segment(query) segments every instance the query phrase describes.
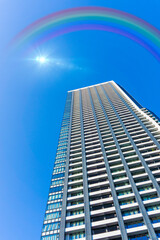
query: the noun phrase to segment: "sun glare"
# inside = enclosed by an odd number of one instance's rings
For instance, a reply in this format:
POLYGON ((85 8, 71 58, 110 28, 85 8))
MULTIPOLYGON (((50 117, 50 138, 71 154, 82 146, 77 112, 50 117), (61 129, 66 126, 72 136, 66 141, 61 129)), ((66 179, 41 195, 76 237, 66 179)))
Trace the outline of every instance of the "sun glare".
POLYGON ((43 64, 47 62, 47 58, 43 56, 39 56, 41 57, 37 56, 36 59, 36 61, 42 64, 43 64))

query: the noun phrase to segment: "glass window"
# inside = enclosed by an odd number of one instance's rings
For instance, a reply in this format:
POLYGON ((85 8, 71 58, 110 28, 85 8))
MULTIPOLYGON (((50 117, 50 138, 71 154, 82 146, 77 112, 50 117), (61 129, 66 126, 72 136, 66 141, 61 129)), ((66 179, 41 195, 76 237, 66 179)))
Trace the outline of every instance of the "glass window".
POLYGON ((52 177, 52 179, 61 178, 59 177, 64 177, 64 173, 60 173, 58 174, 54 174, 52 177))
POLYGON ((141 234, 143 235, 132 236, 134 237, 129 237, 128 240, 146 240, 150 239, 148 235, 145 235, 141 234))
POLYGON ((120 196, 132 193, 132 191, 127 190, 129 191, 118 192, 117 195, 120 196))
POLYGON ((49 220, 61 217, 61 213, 59 210, 58 212, 48 213, 45 215, 45 220, 49 220))
POLYGON ((43 231, 42 229, 43 232, 55 230, 60 228, 60 222, 54 222, 56 223, 52 223, 43 225, 43 231))
POLYGON ((122 216, 126 216, 136 214, 140 213, 139 212, 139 210, 135 210, 137 209, 130 211, 124 211, 122 214, 122 216))
POLYGON ((82 220, 80 221, 70 222, 70 226, 73 227, 71 226, 76 226, 83 225, 84 224, 84 220, 82 220))
POLYGON ((54 235, 44 236, 40 239, 42 240, 58 240, 59 238, 59 234, 52 234, 54 235))
POLYGON ((56 159, 55 164, 61 162, 65 162, 66 160, 66 158, 64 157, 62 158, 56 159))
POLYGON ((63 190, 63 186, 59 186, 51 188, 50 189, 49 193, 50 191, 50 193, 62 191, 63 190))
POLYGON ((152 195, 148 196, 142 197, 143 202, 144 201, 157 198, 159 196, 155 195, 152 195))
POLYGON ((61 193, 58 194, 50 195, 48 199, 48 201, 56 200, 59 199, 63 198, 63 194, 61 193))
POLYGON ((77 210, 73 211, 70 212, 70 215, 75 215, 82 214, 84 212, 81 208, 81 210, 77 210))
POLYGON ((62 184, 64 183, 64 179, 58 179, 60 180, 55 180, 51 182, 51 184, 52 186, 62 184))
POLYGON ((131 222, 127 224, 127 222, 125 226, 127 229, 129 228, 132 228, 142 226, 144 225, 144 222, 142 221, 137 221, 135 222, 131 222))
POLYGON ((85 237, 85 233, 83 232, 76 232, 78 233, 70 234, 69 239, 70 240, 78 239, 81 238, 85 237))
POLYGON ((65 162, 61 162, 59 163, 55 163, 54 167, 56 167, 65 166, 65 162))
POLYGON ((160 216, 156 217, 152 217, 151 220, 152 223, 156 223, 160 222, 160 216))
POLYGON ((57 203, 49 204, 47 206, 47 210, 52 210, 53 209, 60 208, 62 206, 62 202, 55 202, 57 203))
POLYGON ((57 173, 61 172, 65 170, 65 167, 59 167, 61 168, 57 168, 53 170, 53 173, 57 173))
POLYGON ((146 207, 147 211, 152 211, 160 209, 160 205, 155 205, 157 206, 152 206, 146 207))

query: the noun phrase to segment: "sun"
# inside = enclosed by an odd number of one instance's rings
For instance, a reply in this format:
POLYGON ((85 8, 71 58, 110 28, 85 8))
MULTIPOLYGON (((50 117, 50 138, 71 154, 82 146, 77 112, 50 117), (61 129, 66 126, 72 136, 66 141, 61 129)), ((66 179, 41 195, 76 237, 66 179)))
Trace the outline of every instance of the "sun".
POLYGON ((46 63, 48 60, 46 57, 42 56, 37 56, 36 59, 36 61, 42 64, 46 63))

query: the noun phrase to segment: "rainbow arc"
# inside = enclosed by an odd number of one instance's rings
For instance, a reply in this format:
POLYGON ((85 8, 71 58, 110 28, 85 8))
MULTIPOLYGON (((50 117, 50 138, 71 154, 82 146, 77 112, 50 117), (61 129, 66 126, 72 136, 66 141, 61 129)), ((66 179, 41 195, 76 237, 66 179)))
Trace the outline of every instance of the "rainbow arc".
POLYGON ((23 30, 14 38, 10 44, 10 48, 14 49, 21 48, 25 45, 29 47, 33 47, 38 46, 51 39, 58 36, 72 32, 86 30, 96 30, 105 31, 118 34, 128 38, 134 41, 143 47, 148 51, 160 62, 160 31, 152 25, 142 19, 128 13, 118 10, 109 8, 101 7, 79 7, 63 10, 46 16, 36 21, 27 27, 23 30))

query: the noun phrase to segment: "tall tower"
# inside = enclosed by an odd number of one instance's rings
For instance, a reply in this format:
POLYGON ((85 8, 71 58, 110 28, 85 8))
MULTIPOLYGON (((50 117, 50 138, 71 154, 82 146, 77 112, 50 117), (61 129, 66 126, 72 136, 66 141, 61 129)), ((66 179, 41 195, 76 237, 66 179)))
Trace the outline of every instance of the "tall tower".
POLYGON ((85 240, 97 240, 116 239, 131 240, 160 239, 160 128, 160 123, 154 114, 140 105, 121 87, 114 82, 108 82, 68 92, 55 161, 43 226, 41 240, 70 240, 74 239, 85 240))

